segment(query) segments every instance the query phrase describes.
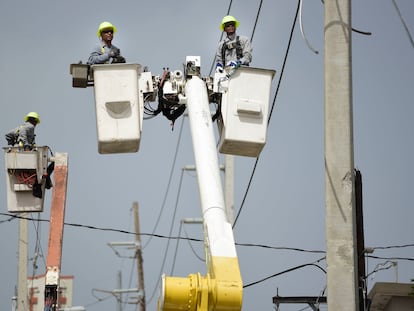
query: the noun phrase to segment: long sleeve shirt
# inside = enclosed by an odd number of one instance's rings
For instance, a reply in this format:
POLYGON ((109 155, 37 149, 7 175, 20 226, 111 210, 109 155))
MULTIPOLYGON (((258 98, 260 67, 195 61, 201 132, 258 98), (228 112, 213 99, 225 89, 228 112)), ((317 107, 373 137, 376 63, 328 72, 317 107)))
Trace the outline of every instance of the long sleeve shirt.
POLYGON ((28 122, 25 122, 24 124, 14 129, 7 134, 6 135, 6 139, 10 140, 10 142, 14 141, 17 145, 18 144, 22 143, 23 146, 27 148, 27 147, 31 149, 35 144, 35 127, 32 123, 28 122))
POLYGON ((92 51, 87 62, 87 64, 91 65, 94 64, 100 64, 111 63, 112 61, 112 57, 111 59, 109 52, 110 54, 111 49, 118 49, 116 46, 112 45, 109 48, 106 44, 102 43, 101 45, 97 45, 92 51))
POLYGON ((219 43, 216 54, 216 62, 221 64, 225 67, 231 61, 235 61, 239 60, 242 65, 249 65, 252 60, 252 46, 249 38, 245 36, 239 36, 238 37, 235 32, 232 36, 226 36, 226 38, 219 43), (238 58, 237 51, 237 36, 240 42, 241 53, 240 58, 238 58), (224 59, 222 58, 224 53, 224 59))

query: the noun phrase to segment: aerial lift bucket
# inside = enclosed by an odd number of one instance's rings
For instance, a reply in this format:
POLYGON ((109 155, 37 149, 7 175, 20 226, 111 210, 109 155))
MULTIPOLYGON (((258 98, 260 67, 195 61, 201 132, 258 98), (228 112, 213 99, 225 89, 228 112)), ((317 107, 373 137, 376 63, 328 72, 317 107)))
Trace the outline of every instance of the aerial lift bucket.
POLYGON ((24 151, 18 147, 3 147, 5 154, 6 181, 7 187, 7 204, 9 212, 43 212, 45 189, 45 177, 47 173, 48 159, 48 146, 39 146, 30 151, 24 151))
POLYGON ((216 73, 215 81, 218 91, 222 93, 221 110, 221 115, 217 122, 220 136, 219 149, 221 153, 228 154, 255 157, 259 156, 266 142, 268 121, 269 101, 271 84, 275 71, 267 69, 242 66, 227 75, 221 73, 221 79, 216 73))
POLYGON ((94 86, 96 113, 98 144, 98 150, 100 154, 119 153, 130 153, 138 151, 140 142, 143 118, 143 96, 139 89, 139 80, 141 72, 141 66, 138 64, 105 64, 101 65, 91 65, 91 71, 94 82, 94 86))

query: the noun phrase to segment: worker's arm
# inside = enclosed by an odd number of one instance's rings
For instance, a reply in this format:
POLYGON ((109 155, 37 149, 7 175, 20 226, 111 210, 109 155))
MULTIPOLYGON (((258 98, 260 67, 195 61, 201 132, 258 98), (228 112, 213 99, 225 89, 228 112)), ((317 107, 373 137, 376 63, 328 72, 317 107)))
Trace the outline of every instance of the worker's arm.
POLYGON ((94 64, 103 64, 108 61, 110 57, 109 52, 109 48, 100 46, 96 46, 92 52, 91 53, 87 62, 87 64, 91 65, 94 64))

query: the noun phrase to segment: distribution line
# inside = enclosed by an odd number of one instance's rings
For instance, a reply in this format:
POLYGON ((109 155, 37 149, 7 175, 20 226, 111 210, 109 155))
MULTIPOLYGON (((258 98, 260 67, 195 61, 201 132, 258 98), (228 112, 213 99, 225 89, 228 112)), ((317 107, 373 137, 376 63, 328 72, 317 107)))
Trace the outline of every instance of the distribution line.
POLYGON ((184 118, 182 118, 179 134, 175 151, 173 159, 168 182, 159 214, 149 239, 146 242, 143 246, 143 249, 149 244, 158 226, 163 212, 166 205, 166 202, 169 191, 171 184, 172 178, 176 163, 177 159, 177 155, 178 153, 181 140, 184 122, 184 118))
MULTIPOLYGON (((292 26, 286 51, 279 79, 271 108, 268 119, 268 124, 269 126, 270 122, 275 105, 276 100, 280 87, 285 67, 286 67, 287 58, 289 53, 292 40, 293 34, 297 20, 300 7, 300 3, 301 1, 299 0, 298 2, 296 11, 292 26)), ((244 206, 245 201, 251 185, 253 177, 255 173, 258 162, 260 157, 257 157, 252 171, 248 185, 246 190, 240 207, 238 211, 233 224, 233 228, 234 228, 236 224, 242 210, 244 206)))
MULTIPOLYGON (((171 240, 173 239, 169 238, 168 237, 166 249, 165 250, 163 259, 158 278, 156 284, 152 293, 146 303, 149 304, 152 300, 154 298, 155 294, 157 291, 161 277, 163 273, 166 261, 169 248, 171 240)), ((176 199, 173 215, 171 222, 169 234, 169 236, 171 236, 174 225, 177 209, 178 207, 178 203, 181 191, 182 182, 184 171, 185 170, 181 170, 181 174, 180 178, 179 187, 176 199)))
MULTIPOLYGON (((299 248, 289 247, 280 247, 261 244, 245 243, 240 243, 236 242, 235 246, 254 247, 265 248, 275 250, 283 250, 303 252, 310 253, 325 253, 325 251, 319 250, 308 250, 299 248)), ((107 231, 126 234, 131 235, 136 235, 136 233, 120 229, 107 228, 103 228, 89 225, 70 223, 64 222, 65 226, 79 227, 92 230, 107 231)), ((151 236, 159 238, 168 239, 172 240, 177 239, 186 240, 196 242, 204 242, 200 239, 180 237, 168 236, 156 234, 141 233, 140 236, 151 236)), ((374 249, 385 250, 398 249, 409 248, 414 247, 414 243, 410 243, 412 244, 408 244, 385 246, 380 246, 374 247, 374 249)), ((26 217, 4 213, 0 213, 0 215, 9 216, 13 219, 20 219, 35 220, 31 217, 26 217)), ((399 258, 402 260, 414 261, 414 257, 407 257, 405 258, 399 258)), ((369 255, 369 258, 386 259, 390 259, 392 258, 378 257, 369 255)), ((46 219, 39 219, 40 222, 50 222, 50 220, 46 219)), ((392 257, 395 259, 396 257, 392 257)))

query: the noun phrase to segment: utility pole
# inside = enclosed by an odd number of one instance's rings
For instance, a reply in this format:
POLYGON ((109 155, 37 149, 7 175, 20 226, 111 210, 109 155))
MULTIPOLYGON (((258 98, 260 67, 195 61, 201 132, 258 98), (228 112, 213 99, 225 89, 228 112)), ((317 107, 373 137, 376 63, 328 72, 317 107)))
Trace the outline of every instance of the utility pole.
MULTIPOLYGON (((122 288, 122 276, 121 271, 118 271, 117 276, 117 288, 122 288)), ((122 293, 118 295, 120 296, 118 297, 117 298, 117 311, 122 311, 122 293)))
MULTIPOLYGON (((225 207, 226 217, 229 223, 233 225, 234 219, 234 155, 226 154, 225 156, 224 165, 220 165, 220 170, 224 172, 224 191, 225 207)), ((189 171, 196 171, 196 167, 193 165, 187 165, 182 169, 189 171)))
POLYGON ((18 253, 18 279, 17 302, 17 311, 25 311, 29 309, 28 302, 27 277, 27 269, 28 247, 28 226, 27 213, 22 213, 19 222, 19 230, 18 253))
POLYGON ((140 232, 139 219, 138 207, 138 202, 134 202, 133 205, 134 214, 134 218, 136 237, 137 246, 136 249, 137 267, 138 275, 138 287, 139 291, 142 295, 141 300, 140 298, 138 302, 140 307, 140 311, 145 311, 145 304, 146 306, 145 298, 144 283, 143 262, 141 248, 140 232))
POLYGON ((115 252, 119 257, 120 255, 115 249, 115 247, 120 246, 124 247, 133 248, 135 251, 134 257, 128 257, 131 258, 136 258, 137 262, 138 282, 138 288, 122 289, 121 288, 122 285, 120 272, 118 275, 118 288, 111 291, 105 290, 95 289, 101 292, 110 293, 117 297, 118 303, 118 310, 122 310, 122 295, 125 293, 138 293, 137 300, 136 304, 140 305, 139 311, 145 311, 145 306, 146 304, 145 299, 144 282, 143 263, 141 247, 140 234, 139 220, 138 211, 138 203, 134 201, 133 206, 134 219, 135 227, 135 242, 113 242, 107 243, 115 252))
POLYGON ((324 30, 325 38, 325 174, 326 227, 327 253, 327 267, 328 309, 338 311, 350 311, 359 310, 358 293, 356 222, 354 175, 352 103, 352 84, 351 47, 352 36, 351 17, 351 0, 328 0, 324 2, 325 12, 325 25, 324 30))

